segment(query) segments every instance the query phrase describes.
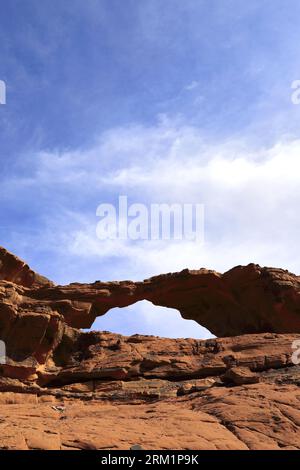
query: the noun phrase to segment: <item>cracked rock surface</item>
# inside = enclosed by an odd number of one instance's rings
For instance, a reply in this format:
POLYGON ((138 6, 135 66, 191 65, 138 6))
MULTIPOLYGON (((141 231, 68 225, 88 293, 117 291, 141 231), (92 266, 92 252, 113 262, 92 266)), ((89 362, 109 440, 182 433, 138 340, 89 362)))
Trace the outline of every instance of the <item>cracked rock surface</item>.
POLYGON ((129 449, 135 445, 150 449, 300 449, 300 366, 292 362, 293 342, 300 339, 299 277, 280 269, 262 268, 256 265, 237 267, 222 275, 205 269, 158 276, 142 282, 129 281, 58 286, 31 270, 27 264, 0 247, 0 338, 6 344, 6 360, 0 366, 0 449, 129 449), (142 335, 124 336, 107 332, 83 332, 79 328, 89 327, 97 316, 116 306, 123 307, 144 299, 160 305, 179 309, 183 318, 192 318, 220 337, 207 340, 162 338, 142 335))

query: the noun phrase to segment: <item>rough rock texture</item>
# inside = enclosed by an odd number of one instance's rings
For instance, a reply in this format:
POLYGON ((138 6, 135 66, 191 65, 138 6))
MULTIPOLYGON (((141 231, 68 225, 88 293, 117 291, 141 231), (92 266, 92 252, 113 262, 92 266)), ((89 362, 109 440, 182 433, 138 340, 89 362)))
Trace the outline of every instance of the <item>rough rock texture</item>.
POLYGON ((300 449, 300 367, 292 362, 293 342, 300 339, 299 277, 285 271, 252 265, 236 268, 222 275, 211 271, 203 270, 164 275, 135 283, 129 281, 108 283, 98 282, 90 285, 76 284, 57 286, 32 271, 26 264, 4 249, 0 249, 0 338, 6 344, 6 358, 0 369, 0 449, 127 449, 136 444, 148 449, 300 449), (90 326, 98 314, 102 315, 111 308, 129 305, 143 299, 179 310, 184 318, 192 318, 218 335, 227 337, 207 340, 183 339, 170 339, 138 335, 127 337, 107 332, 82 332, 76 328, 90 326))
POLYGON ((0 378, 0 449, 129 449, 136 444, 148 449, 300 449, 300 367, 291 362, 291 345, 296 335, 261 334, 202 341, 196 340, 173 340, 139 335, 128 337, 106 333, 79 333, 76 344, 64 358, 60 356, 61 365, 48 363, 38 374, 38 379, 22 380, 5 377, 0 378))
POLYGON ((26 264, 0 247, 0 308, 2 313, 0 319, 0 338, 6 341, 10 358, 19 362, 30 357, 33 362, 37 361, 43 363, 61 341, 66 325, 75 328, 90 328, 96 317, 104 314, 112 308, 127 306, 142 300, 147 300, 157 305, 178 309, 184 318, 193 319, 217 336, 232 336, 247 333, 274 332, 281 333, 300 332, 300 277, 281 269, 262 268, 257 265, 239 266, 222 275, 213 271, 202 269, 195 271, 185 270, 179 273, 162 275, 140 282, 125 281, 119 282, 104 282, 98 281, 92 284, 80 284, 76 283, 65 286, 56 286, 50 281, 32 271, 26 264), (26 328, 30 328, 30 335, 26 334, 26 328))
POLYGON ((26 263, 15 256, 2 247, 0 247, 0 280, 4 280, 13 282, 18 285, 26 287, 33 287, 37 288, 44 285, 53 285, 53 283, 44 277, 34 272, 26 263))
POLYGON ((76 328, 89 328, 97 317, 116 307, 125 307, 145 299, 156 305, 177 309, 185 319, 192 319, 208 329, 217 336, 232 336, 245 333, 268 332, 288 333, 293 332, 300 332, 300 277, 280 269, 262 267, 252 264, 245 267, 239 266, 222 275, 213 271, 202 269, 197 271, 185 270, 179 273, 161 275, 141 282, 124 281, 120 282, 104 282, 98 281, 92 284, 80 284, 76 283, 65 286, 53 286, 45 285, 39 288, 25 289, 24 295, 40 306, 45 306, 60 313, 69 325, 76 328))

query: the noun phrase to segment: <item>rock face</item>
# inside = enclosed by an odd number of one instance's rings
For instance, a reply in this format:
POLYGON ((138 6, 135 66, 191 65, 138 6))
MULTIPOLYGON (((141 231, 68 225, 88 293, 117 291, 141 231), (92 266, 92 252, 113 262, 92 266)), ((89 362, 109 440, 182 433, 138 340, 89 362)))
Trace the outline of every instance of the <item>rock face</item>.
POLYGON ((54 284, 44 277, 34 272, 26 263, 15 256, 2 247, 0 247, 0 280, 4 280, 9 281, 21 286, 28 287, 32 287, 37 288, 41 286, 49 286, 54 284))
POLYGON ((96 282, 92 284, 80 284, 76 283, 65 286, 54 286, 46 283, 40 287, 33 286, 25 290, 23 295, 37 305, 46 307, 58 312, 70 326, 77 328, 90 328, 97 316, 103 315, 111 309, 117 307, 124 307, 146 299, 155 305, 178 309, 184 319, 192 319, 208 329, 217 336, 232 336, 245 333, 268 332, 288 333, 293 332, 300 332, 300 277, 280 269, 262 267, 252 264, 245 267, 239 266, 223 274, 203 269, 197 271, 185 270, 181 272, 157 276, 141 282, 124 281, 120 282, 96 282))
POLYGON ((158 276, 142 282, 130 281, 59 286, 32 271, 27 264, 0 248, 0 338, 6 345, 6 358, 0 366, 0 449, 127 449, 139 444, 145 449, 300 449, 300 424, 299 403, 300 367, 292 361, 292 343, 300 338, 299 277, 282 270, 251 265, 235 268, 222 275, 205 269, 158 276), (207 340, 183 339, 170 339, 138 335, 127 337, 107 332, 82 332, 78 328, 89 327, 97 316, 105 314, 112 307, 123 307, 145 299, 155 304, 178 309, 184 318, 192 318, 217 335, 227 337, 207 340))
POLYGON ((0 380, 0 449, 129 449, 135 445, 141 445, 143 449, 300 449, 300 421, 299 404, 300 367, 291 362, 291 346, 297 335, 259 334, 202 341, 189 339, 177 340, 137 335, 129 337, 103 332, 77 333, 69 344, 56 352, 55 357, 37 371, 37 376, 19 379, 2 376, 0 380))

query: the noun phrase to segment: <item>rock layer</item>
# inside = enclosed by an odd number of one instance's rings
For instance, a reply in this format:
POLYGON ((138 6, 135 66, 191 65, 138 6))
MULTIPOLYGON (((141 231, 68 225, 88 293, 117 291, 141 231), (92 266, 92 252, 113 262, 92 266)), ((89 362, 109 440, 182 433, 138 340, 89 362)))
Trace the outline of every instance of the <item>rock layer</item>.
POLYGON ((0 247, 0 280, 10 281, 18 285, 26 287, 33 287, 37 288, 44 285, 53 285, 53 283, 44 277, 36 273, 23 261, 2 247, 0 247))
POLYGON ((99 449, 128 450, 134 445, 139 444, 143 449, 240 450, 251 450, 266 449, 275 450, 300 449, 299 417, 299 389, 292 385, 281 387, 274 384, 255 384, 232 388, 215 387, 202 392, 193 393, 183 397, 137 403, 133 406, 124 402, 98 400, 85 401, 72 399, 51 400, 52 397, 37 397, 33 395, 24 395, 16 397, 3 396, 0 405, 1 420, 0 425, 0 449, 47 450, 92 450, 99 449))
POLYGON ((192 319, 208 329, 216 336, 232 336, 245 333, 268 332, 288 333, 293 332, 300 332, 300 278, 286 270, 271 268, 262 268, 257 265, 251 264, 247 266, 239 266, 223 274, 204 269, 196 270, 185 270, 181 272, 157 276, 141 282, 124 281, 118 282, 96 282, 92 284, 80 284, 76 283, 65 286, 46 286, 27 290, 26 295, 35 301, 56 308, 69 325, 76 328, 90 328, 97 316, 103 315, 111 309, 117 307, 125 307, 142 300, 148 300, 155 305, 177 309, 185 319, 192 319))
POLYGON ((292 343, 297 335, 260 334, 202 341, 196 340, 173 340, 139 335, 124 337, 110 333, 80 333, 75 346, 64 356, 56 357, 56 365, 50 362, 38 371, 38 377, 22 380, 0 377, 0 449, 60 449, 128 449, 137 444, 146 449, 209 449, 213 450, 300 449, 300 423, 299 404, 300 367, 291 362, 292 343))
POLYGON ((89 328, 97 316, 103 315, 113 307, 125 307, 141 300, 147 300, 157 305, 178 309, 184 318, 193 319, 217 336, 230 336, 252 333, 275 332, 279 333, 300 332, 300 282, 299 277, 281 269, 263 268, 253 264, 245 267, 239 266, 222 275, 213 271, 202 269, 195 271, 185 270, 179 273, 162 275, 140 282, 125 281, 119 282, 104 282, 98 281, 92 284, 80 284, 76 283, 65 286, 57 286, 47 279, 34 272, 22 261, 2 248, 0 254, 0 340, 5 341, 7 350, 7 374, 19 376, 21 374, 35 374, 38 368, 57 356, 57 350, 65 350, 78 338, 77 328, 89 328))
POLYGON ((31 270, 27 264, 5 250, 0 248, 0 338, 6 345, 5 359, 0 366, 0 449, 128 449, 136 443, 146 449, 300 449, 299 432, 300 423, 299 402, 300 367, 292 359, 293 345, 300 331, 299 277, 281 269, 263 268, 253 264, 235 268, 222 275, 205 269, 158 276, 141 282, 128 281, 58 286, 31 270), (154 304, 178 309, 183 317, 193 319, 217 335, 227 337, 207 340, 183 339, 170 339, 138 335, 127 337, 107 332, 84 332, 77 329, 91 326, 96 317, 115 307, 123 307, 145 299, 154 304))

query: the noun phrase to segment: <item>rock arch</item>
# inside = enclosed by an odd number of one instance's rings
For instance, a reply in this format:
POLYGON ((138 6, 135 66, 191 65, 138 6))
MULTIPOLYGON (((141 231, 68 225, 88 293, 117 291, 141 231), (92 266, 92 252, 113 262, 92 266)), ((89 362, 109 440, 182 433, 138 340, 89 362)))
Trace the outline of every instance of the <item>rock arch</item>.
POLYGON ((124 281, 118 282, 97 282, 90 284, 75 283, 64 286, 58 286, 32 271, 27 264, 2 248, 0 252, 0 340, 5 341, 10 362, 9 367, 23 368, 34 371, 39 364, 43 364, 60 345, 67 347, 75 342, 80 334, 78 329, 91 327, 97 317, 103 315, 115 307, 125 307, 146 300, 158 306, 167 307, 178 310, 183 318, 193 320, 209 330, 215 336, 232 336, 250 333, 300 333, 300 277, 281 269, 263 268, 254 264, 246 266, 238 266, 223 274, 206 269, 190 270, 153 277, 141 282, 124 281))
POLYGON ((123 281, 119 282, 104 282, 98 281, 92 284, 82 284, 76 283, 65 286, 55 286, 47 285, 37 288, 31 288, 26 292, 30 297, 42 302, 46 302, 64 318, 68 325, 77 328, 90 328, 96 317, 103 315, 113 308, 117 307, 122 308, 143 300, 147 300, 158 306, 173 308, 179 311, 183 318, 194 320, 217 336, 231 336, 248 333, 273 332, 283 333, 300 332, 300 278, 282 269, 264 268, 254 264, 246 266, 238 266, 223 274, 206 269, 194 270, 184 270, 178 273, 172 273, 153 277, 142 282, 123 281))

